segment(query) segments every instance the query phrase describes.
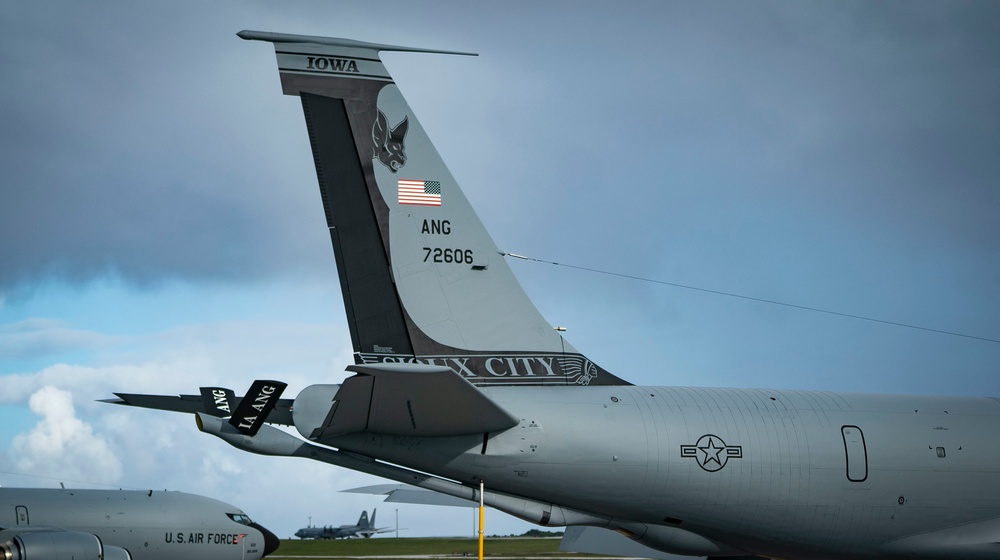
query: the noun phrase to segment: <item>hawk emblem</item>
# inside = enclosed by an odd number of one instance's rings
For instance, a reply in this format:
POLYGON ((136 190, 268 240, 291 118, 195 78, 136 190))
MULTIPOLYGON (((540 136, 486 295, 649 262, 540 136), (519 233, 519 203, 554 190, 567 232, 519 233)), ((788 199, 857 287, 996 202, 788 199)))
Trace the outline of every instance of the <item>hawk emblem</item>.
POLYGON ((372 129, 373 151, 373 158, 379 161, 394 173, 406 164, 406 158, 404 142, 408 127, 408 117, 404 117, 394 128, 389 126, 387 118, 383 112, 379 110, 372 129))

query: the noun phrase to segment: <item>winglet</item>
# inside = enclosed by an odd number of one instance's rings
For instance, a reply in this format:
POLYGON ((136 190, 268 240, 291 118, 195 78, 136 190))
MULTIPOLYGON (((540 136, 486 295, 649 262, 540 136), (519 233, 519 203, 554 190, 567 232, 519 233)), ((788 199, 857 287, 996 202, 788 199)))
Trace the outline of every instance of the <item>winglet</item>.
POLYGON ((201 387, 200 392, 205 412, 214 416, 221 417, 227 417, 231 415, 236 402, 235 393, 231 389, 220 387, 201 387))
POLYGON ((257 434, 261 427, 266 421, 268 415, 277 404, 280 396, 287 384, 278 381, 266 380, 257 380, 252 384, 250 389, 240 402, 229 421, 230 424, 242 433, 251 437, 257 434))

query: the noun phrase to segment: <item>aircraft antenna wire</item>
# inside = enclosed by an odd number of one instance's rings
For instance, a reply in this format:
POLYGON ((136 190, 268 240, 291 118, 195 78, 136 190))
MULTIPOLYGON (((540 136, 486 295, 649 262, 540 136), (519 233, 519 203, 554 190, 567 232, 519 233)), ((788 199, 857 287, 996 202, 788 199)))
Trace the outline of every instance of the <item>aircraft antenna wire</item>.
POLYGON ((563 263, 530 257, 514 253, 499 251, 502 256, 515 258, 528 261, 557 266, 638 281, 735 298, 819 313, 894 326, 1000 344, 1000 339, 991 338, 893 321, 802 305, 734 293, 665 281, 622 273, 563 263))

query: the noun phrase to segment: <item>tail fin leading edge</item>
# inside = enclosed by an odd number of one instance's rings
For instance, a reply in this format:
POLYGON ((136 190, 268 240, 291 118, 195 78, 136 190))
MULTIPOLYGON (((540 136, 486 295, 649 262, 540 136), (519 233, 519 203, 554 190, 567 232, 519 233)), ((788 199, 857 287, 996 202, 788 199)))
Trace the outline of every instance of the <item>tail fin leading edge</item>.
POLYGON ((477 385, 520 384, 628 384, 587 360, 544 320, 526 294, 424 131, 378 56, 386 50, 459 54, 327 38, 243 31, 240 38, 274 43, 283 92, 301 99, 339 275, 357 363, 415 362, 449 367, 477 385))

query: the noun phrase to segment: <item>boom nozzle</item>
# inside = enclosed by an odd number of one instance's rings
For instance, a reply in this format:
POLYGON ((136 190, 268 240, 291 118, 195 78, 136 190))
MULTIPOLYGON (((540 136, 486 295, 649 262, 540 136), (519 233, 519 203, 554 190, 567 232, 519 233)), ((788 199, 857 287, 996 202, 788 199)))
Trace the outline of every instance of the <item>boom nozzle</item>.
POLYGON ((269 425, 263 425, 255 435, 251 436, 244 434, 224 419, 200 412, 195 414, 197 427, 202 432, 213 435, 241 450, 263 455, 282 456, 295 456, 301 447, 309 444, 279 429, 269 425))

